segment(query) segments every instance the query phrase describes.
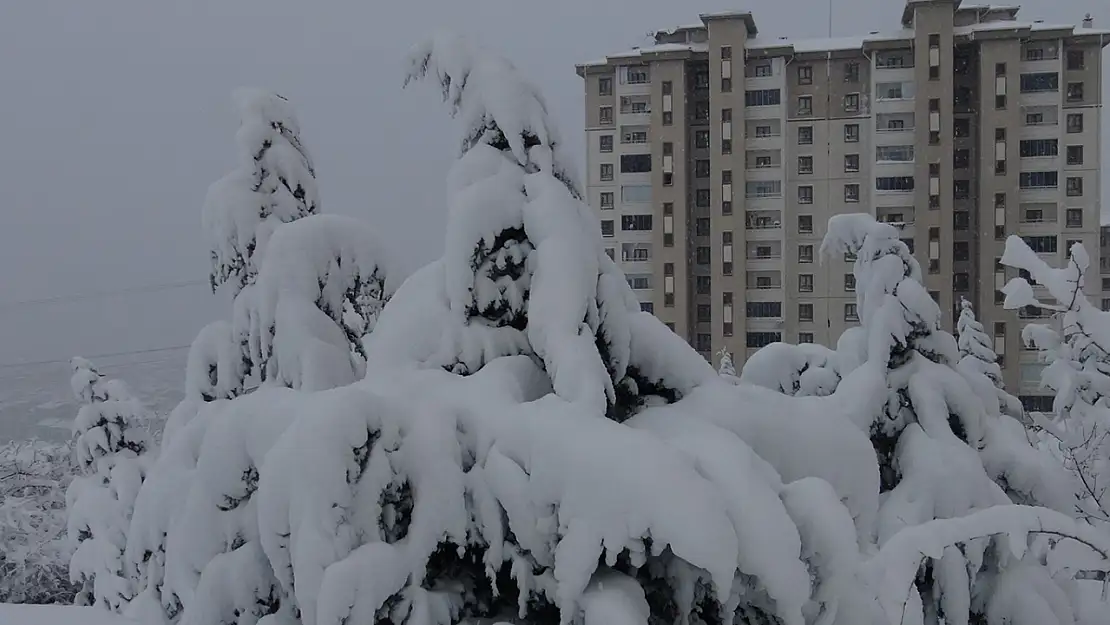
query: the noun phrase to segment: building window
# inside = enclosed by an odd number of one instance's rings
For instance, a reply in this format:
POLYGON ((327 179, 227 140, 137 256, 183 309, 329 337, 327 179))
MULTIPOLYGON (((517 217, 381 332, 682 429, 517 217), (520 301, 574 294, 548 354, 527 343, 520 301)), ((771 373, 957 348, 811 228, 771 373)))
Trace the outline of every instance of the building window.
POLYGON ((610 209, 614 209, 614 192, 601 192, 600 197, 600 206, 602 210, 610 209))
POLYGON ((695 161, 695 178, 706 178, 710 177, 710 161, 706 159, 699 159, 695 161))
POLYGON ((722 139, 721 144, 721 154, 726 155, 732 154, 732 139, 722 139))
POLYGON ((613 164, 606 163, 600 165, 600 177, 601 181, 612 181, 614 178, 614 168, 613 164))
POLYGON ((955 180, 953 183, 953 195, 954 199, 969 199, 971 186, 969 180, 955 180))
POLYGON ((607 76, 598 78, 598 94, 601 96, 611 96, 613 93, 613 82, 612 77, 607 76))
POLYGON ((970 149, 958 149, 953 151, 953 168, 958 170, 961 169, 966 169, 970 167, 970 149))
POLYGON ((611 260, 615 260, 615 248, 605 248, 605 253, 611 260))
POLYGON ((852 273, 847 273, 844 276, 843 284, 844 282, 844 290, 847 292, 854 292, 856 289, 856 276, 852 273))
POLYGON ((860 184, 844 184, 844 201, 850 203, 858 203, 860 200, 860 184))
POLYGON ((860 82, 860 64, 857 62, 847 62, 844 67, 844 81, 848 83, 856 83, 860 82))
POLYGON ((653 216, 650 214, 639 214, 635 215, 626 215, 622 216, 622 231, 648 231, 652 230, 652 220, 653 216))
POLYGON ((844 96, 844 110, 849 113, 855 113, 860 111, 860 94, 856 93, 851 93, 844 96))
POLYGON ((800 332, 798 335, 798 344, 810 344, 814 343, 814 334, 811 332, 800 332))
POLYGON ((1066 151, 1066 161, 1067 165, 1082 165, 1084 161, 1083 145, 1078 145, 1076 146, 1067 146, 1066 151))
POLYGON ((749 348, 761 348, 771 343, 777 342, 781 341, 781 333, 777 332, 748 332, 746 335, 746 346, 749 348))
POLYGON ((798 263, 813 263, 814 255, 814 245, 799 245, 798 250, 798 263))
POLYGON ((695 287, 696 293, 706 295, 711 293, 711 281, 710 276, 695 276, 695 287))
POLYGON ((857 304, 853 303, 845 303, 844 306, 844 320, 851 322, 858 322, 859 320, 857 308, 857 304))
POLYGON ((808 234, 813 232, 813 215, 798 215, 798 229, 799 233, 808 234))
POLYGON ((603 237, 614 237, 614 220, 601 220, 601 230, 603 237))
POLYGON ((852 173, 859 172, 860 168, 860 163, 859 154, 846 154, 844 158, 844 171, 847 173, 852 173))
POLYGON ((711 264, 711 248, 707 246, 699 246, 696 248, 695 261, 697 265, 707 265, 711 264))
POLYGON ((603 106, 599 108, 599 123, 602 125, 613 125, 613 106, 603 106))
POLYGON ((970 258, 970 246, 968 241, 957 241, 953 243, 953 261, 968 261, 970 258))
POLYGON ((909 192, 914 190, 914 176, 891 176, 889 177, 876 177, 875 182, 875 187, 877 191, 909 192))
POLYGON ((814 308, 812 303, 803 303, 798 305, 798 319, 802 322, 812 322, 814 319, 814 308))
POLYGON ((1020 89, 1022 93, 1058 91, 1059 87, 1059 75, 1054 72, 1043 72, 1041 73, 1023 73, 1020 77, 1020 89))
POLYGON ((805 95, 807 96, 799 96, 798 99, 797 114, 800 116, 809 116, 813 114, 812 103, 812 96, 805 95))
POLYGON ((844 142, 851 143, 859 142, 860 133, 859 135, 860 128, 858 124, 845 124, 844 129, 844 142))
POLYGON ((650 203, 652 200, 652 189, 650 184, 643 185, 625 185, 621 187, 622 203, 632 204, 637 203, 650 203))
POLYGON ((731 46, 722 46, 720 49, 721 60, 728 60, 732 58, 732 50, 731 46))
POLYGON ((1072 228, 1082 227, 1083 223, 1083 213, 1082 209, 1070 208, 1066 210, 1066 227, 1074 227, 1072 228))
POLYGON ((731 93, 732 89, 732 82, 731 78, 721 78, 721 93, 731 93))
POLYGON ((621 173, 647 173, 651 172, 652 159, 650 154, 634 154, 630 155, 621 155, 621 173))
POLYGON ((1000 127, 995 129, 995 141, 1005 141, 1007 136, 1005 128, 1000 127))
POLYGON ((813 174, 813 156, 798 156, 798 174, 813 174))
POLYGON ((813 67, 809 65, 802 65, 797 67, 798 83, 800 85, 807 85, 812 84, 813 76, 813 67))
POLYGON ((753 72, 754 77, 769 77, 773 75, 771 63, 759 63, 754 67, 753 72))
POLYGON ((608 153, 613 151, 613 135, 599 135, 599 150, 604 153, 608 153))
POLYGON ((781 105, 781 93, 779 89, 763 89, 761 90, 749 90, 745 92, 745 106, 750 107, 781 105))
POLYGON ((751 318, 782 318, 782 302, 747 302, 746 307, 746 317, 751 318))
POLYGON ((1019 153, 1022 158, 1053 157, 1058 156, 1058 139, 1036 139, 1034 140, 1022 140, 1019 144, 1019 153))
POLYGON ((798 145, 809 145, 813 143, 813 126, 800 126, 798 129, 798 145))
POLYGON ((799 274, 799 292, 813 292, 813 280, 814 276, 811 274, 799 274))
POLYGON ((653 313, 654 311, 653 303, 649 302, 641 302, 640 307, 642 312, 653 313))
POLYGON ((699 333, 696 336, 696 351, 707 353, 711 351, 711 334, 699 333))
POLYGON ((1067 84, 1066 98, 1068 102, 1081 102, 1084 98, 1084 83, 1080 82, 1072 82, 1067 84))
POLYGON ((969 211, 953 211, 953 229, 957 231, 964 231, 968 230, 970 226, 969 211))
POLYGON ((673 112, 669 111, 664 111, 662 114, 662 126, 669 126, 673 125, 673 112))
POLYGON ((696 319, 698 323, 709 323, 712 321, 711 310, 711 305, 699 304, 696 309, 696 319))
POLYGON ((1021 172, 1019 176, 1019 186, 1023 189, 1050 188, 1054 188, 1058 187, 1058 172, 1054 171, 1042 171, 1038 172, 1021 172))
POLYGON ((798 200, 799 204, 813 204, 813 187, 807 185, 805 186, 799 186, 798 191, 798 200))
POLYGON ((1084 126, 1082 113, 1069 113, 1066 117, 1066 131, 1073 134, 1083 132, 1084 126))
POLYGON ((710 219, 705 217, 695 219, 695 236, 710 236, 710 219))
POLYGON ((1085 67, 1084 50, 1074 50, 1068 50, 1066 56, 1066 66, 1069 71, 1083 70, 1085 67))
POLYGON ((995 106, 996 110, 1002 110, 1006 109, 1007 105, 1007 96, 1000 94, 995 96, 995 106))
POLYGON ((1080 177, 1066 177, 1066 195, 1069 197, 1079 197, 1083 195, 1083 179, 1080 177))
POLYGON ((957 292, 964 292, 970 290, 970 281, 969 274, 965 272, 958 272, 953 274, 953 290, 957 292))
POLYGON ((1058 251, 1058 237, 1054 235, 1043 235, 1041 236, 1026 236, 1022 238, 1034 253, 1053 254, 1058 251))
POLYGON ((650 75, 648 67, 645 65, 632 65, 626 66, 625 75, 625 82, 628 84, 647 84, 650 80, 650 75))
POLYGON ((710 146, 710 132, 707 130, 699 130, 695 132, 695 148, 700 149, 708 149, 710 146))
POLYGON ((877 146, 875 158, 876 162, 913 162, 914 158, 914 145, 894 145, 892 146, 877 146))
POLYGON ((709 207, 711 202, 711 193, 709 189, 698 189, 695 193, 695 206, 703 208, 709 207))

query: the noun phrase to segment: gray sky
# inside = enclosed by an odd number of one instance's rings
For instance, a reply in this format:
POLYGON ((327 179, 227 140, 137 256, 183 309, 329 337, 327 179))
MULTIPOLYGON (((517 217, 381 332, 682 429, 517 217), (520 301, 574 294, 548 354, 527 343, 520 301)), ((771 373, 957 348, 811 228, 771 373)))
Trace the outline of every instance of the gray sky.
MULTIPOLYGON (((437 257, 442 249, 445 175, 458 137, 432 85, 401 91, 405 52, 425 35, 442 28, 459 29, 506 53, 542 87, 567 139, 582 153, 582 88, 573 64, 644 43, 649 30, 697 21, 697 13, 745 6, 753 10, 762 35, 825 36, 827 29, 827 3, 802 0, 739 3, 732 0, 329 0, 322 2, 283 0, 9 0, 0 2, 0 270, 0 364, 186 344, 207 321, 227 316, 226 306, 201 287, 41 306, 8 306, 12 302, 206 278, 209 263, 200 231, 200 208, 207 186, 233 166, 235 118, 229 92, 239 84, 278 90, 295 104, 319 173, 323 211, 368 218, 394 243, 410 268, 437 257)), ((902 0, 838 0, 833 35, 897 28, 902 0)), ((1110 26, 1110 11, 1102 0, 1024 0, 1021 15, 1027 19, 1078 22, 1087 11, 1096 14, 1096 26, 1110 26)))

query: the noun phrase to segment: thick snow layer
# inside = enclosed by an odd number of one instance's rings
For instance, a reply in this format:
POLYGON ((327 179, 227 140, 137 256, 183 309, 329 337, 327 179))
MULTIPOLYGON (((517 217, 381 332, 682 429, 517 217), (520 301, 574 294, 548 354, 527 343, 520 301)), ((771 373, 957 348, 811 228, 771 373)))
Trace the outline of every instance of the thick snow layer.
POLYGON ((261 264, 267 243, 277 226, 317 212, 319 199, 311 157, 301 142, 299 124, 289 102, 281 96, 252 88, 239 88, 232 96, 241 121, 236 138, 238 153, 238 167, 211 186, 204 202, 202 224, 207 235, 213 261, 212 282, 214 287, 231 281, 235 293, 252 282, 261 264))
POLYGON ((0 604, 0 622, 4 625, 141 625, 138 622, 98 608, 54 605, 30 605, 0 604))

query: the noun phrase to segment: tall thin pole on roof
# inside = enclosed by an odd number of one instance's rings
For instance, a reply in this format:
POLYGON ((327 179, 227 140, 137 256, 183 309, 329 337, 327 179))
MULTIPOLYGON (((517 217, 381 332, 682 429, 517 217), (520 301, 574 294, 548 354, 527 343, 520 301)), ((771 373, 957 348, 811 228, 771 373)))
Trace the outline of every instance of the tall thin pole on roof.
POLYGON ((828 37, 832 39, 833 23, 833 0, 829 0, 828 5, 828 37))

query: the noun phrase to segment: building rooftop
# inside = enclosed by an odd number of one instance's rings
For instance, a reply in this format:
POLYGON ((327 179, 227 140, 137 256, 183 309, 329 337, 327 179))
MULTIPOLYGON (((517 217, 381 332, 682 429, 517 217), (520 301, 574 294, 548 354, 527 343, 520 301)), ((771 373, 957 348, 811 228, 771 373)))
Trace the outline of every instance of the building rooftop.
MULTIPOLYGON (((745 19, 749 37, 745 47, 752 50, 766 50, 785 48, 796 54, 819 52, 831 52, 863 49, 870 43, 913 40, 914 34, 913 28, 904 28, 887 32, 875 32, 865 35, 829 38, 758 37, 750 11, 731 11, 699 15, 704 23, 684 25, 656 32, 657 39, 687 31, 704 30, 708 22, 715 19, 745 19)), ((1013 31, 1027 31, 1031 33, 1054 31, 1067 31, 1073 36, 1098 36, 1103 46, 1110 45, 1110 29, 1098 29, 1068 24, 1056 24, 1039 21, 1020 21, 1011 18, 1019 9, 1016 5, 961 4, 958 0, 950 0, 956 5, 958 11, 976 11, 981 13, 1010 12, 1011 19, 985 22, 954 27, 954 36, 974 39, 977 33, 1013 31)), ((625 63, 648 55, 678 52, 707 53, 707 45, 703 43, 661 43, 654 45, 636 48, 578 65, 580 70, 586 67, 625 63)), ((907 0, 907 9, 911 10, 912 4, 938 0, 907 0)))

